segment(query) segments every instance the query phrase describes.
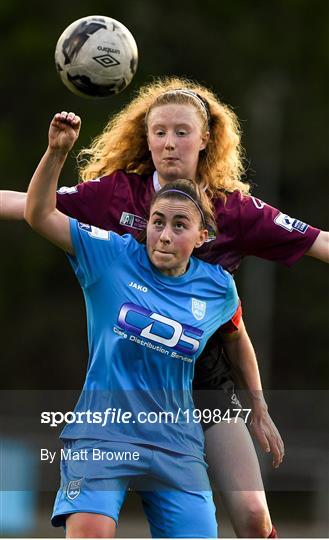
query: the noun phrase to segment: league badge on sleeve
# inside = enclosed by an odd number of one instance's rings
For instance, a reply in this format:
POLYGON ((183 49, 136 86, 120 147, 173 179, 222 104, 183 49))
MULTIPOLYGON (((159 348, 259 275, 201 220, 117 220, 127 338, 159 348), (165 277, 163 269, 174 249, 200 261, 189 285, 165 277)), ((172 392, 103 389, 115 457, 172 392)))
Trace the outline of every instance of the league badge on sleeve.
POLYGON ((297 219, 289 217, 288 215, 280 213, 275 217, 274 221, 276 224, 284 228, 290 232, 294 230, 304 234, 308 227, 309 226, 305 223, 297 219))
POLYGON ((196 320, 201 320, 204 318, 206 311, 206 302, 193 298, 192 299, 192 313, 196 320))
POLYGON ((68 194, 77 193, 78 191, 77 186, 68 187, 66 186, 61 186, 57 191, 57 193, 62 194, 68 194))
POLYGON ((110 232, 88 224, 86 224, 79 222, 78 225, 80 229, 88 233, 90 237, 102 240, 109 240, 110 232))

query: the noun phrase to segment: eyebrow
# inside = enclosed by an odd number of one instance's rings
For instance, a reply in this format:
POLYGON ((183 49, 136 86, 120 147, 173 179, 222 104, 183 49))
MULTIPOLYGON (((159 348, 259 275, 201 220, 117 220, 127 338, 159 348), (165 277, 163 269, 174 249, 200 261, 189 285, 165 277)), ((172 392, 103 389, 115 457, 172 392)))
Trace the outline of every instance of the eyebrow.
MULTIPOLYGON (((191 219, 186 215, 181 214, 177 214, 172 217, 175 219, 185 219, 189 221, 191 219)), ((158 211, 154 211, 151 217, 154 217, 152 216, 157 215, 161 217, 165 217, 165 214, 162 213, 158 211)))
MULTIPOLYGON (((191 123, 185 122, 175 122, 174 125, 174 127, 183 127, 187 128, 191 127, 191 123)), ((166 123, 164 122, 157 122, 152 125, 152 128, 161 128, 166 127, 166 123)))

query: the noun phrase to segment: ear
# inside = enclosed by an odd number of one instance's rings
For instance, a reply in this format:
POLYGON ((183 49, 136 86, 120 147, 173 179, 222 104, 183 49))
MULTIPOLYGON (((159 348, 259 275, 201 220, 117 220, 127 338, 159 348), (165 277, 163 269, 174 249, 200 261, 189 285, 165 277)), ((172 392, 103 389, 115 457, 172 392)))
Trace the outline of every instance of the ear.
POLYGON ((208 231, 207 229, 203 229, 199 231, 199 238, 196 242, 195 244, 195 248, 199 248, 200 247, 205 243, 208 238, 208 231))
POLYGON ((208 131, 207 131, 202 135, 201 140, 200 151, 206 148, 208 144, 210 136, 210 132, 208 131))

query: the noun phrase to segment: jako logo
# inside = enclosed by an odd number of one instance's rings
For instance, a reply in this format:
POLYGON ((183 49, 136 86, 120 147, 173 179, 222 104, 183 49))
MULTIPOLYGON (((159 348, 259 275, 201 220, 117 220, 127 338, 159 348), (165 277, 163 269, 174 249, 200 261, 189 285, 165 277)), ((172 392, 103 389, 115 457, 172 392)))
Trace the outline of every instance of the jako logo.
POLYGON ((147 292, 148 290, 146 286, 144 286, 134 283, 136 282, 131 281, 129 284, 129 288, 130 287, 134 288, 143 292, 147 292))
POLYGON ((204 332, 199 329, 179 322, 151 311, 140 306, 130 303, 126 303, 121 306, 118 318, 118 324, 122 329, 130 332, 135 335, 140 336, 161 344, 188 355, 194 355, 199 348, 200 344, 199 339, 195 339, 186 333, 191 334, 200 338, 204 332), (158 331, 161 335, 154 330, 155 324, 158 331))

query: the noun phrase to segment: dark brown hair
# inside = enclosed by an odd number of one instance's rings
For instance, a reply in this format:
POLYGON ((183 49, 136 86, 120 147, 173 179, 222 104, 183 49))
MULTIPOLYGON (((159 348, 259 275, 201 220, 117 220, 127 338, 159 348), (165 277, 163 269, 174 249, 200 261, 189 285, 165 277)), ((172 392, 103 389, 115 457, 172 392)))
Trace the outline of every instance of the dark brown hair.
POLYGON ((150 209, 160 198, 185 200, 189 200, 194 203, 200 214, 200 228, 206 228, 210 234, 216 234, 217 228, 211 201, 204 191, 194 181, 183 179, 178 179, 167 184, 154 194, 151 202, 150 209))

